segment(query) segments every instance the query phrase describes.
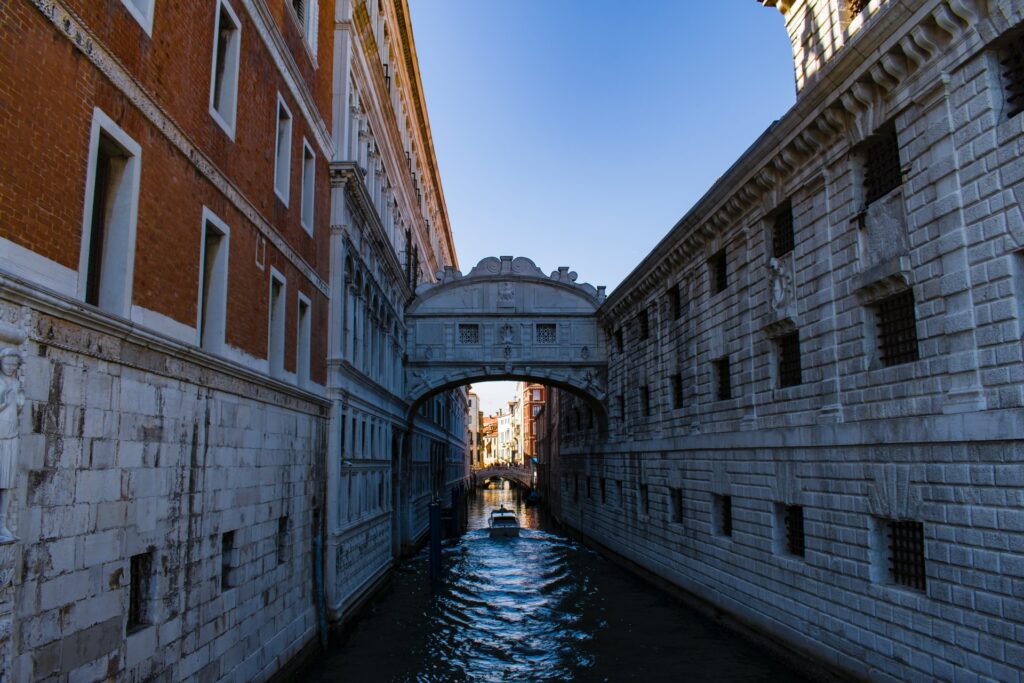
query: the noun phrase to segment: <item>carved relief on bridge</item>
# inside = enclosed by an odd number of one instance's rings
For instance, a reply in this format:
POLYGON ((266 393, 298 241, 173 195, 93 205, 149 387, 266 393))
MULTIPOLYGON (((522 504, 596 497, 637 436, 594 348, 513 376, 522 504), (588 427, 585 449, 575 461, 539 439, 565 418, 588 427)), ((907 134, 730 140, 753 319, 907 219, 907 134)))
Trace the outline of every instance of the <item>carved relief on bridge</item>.
POLYGON ((519 377, 577 389, 601 401, 606 391, 607 344, 595 314, 605 297, 604 288, 577 282, 577 274, 564 266, 546 276, 529 258, 504 256, 485 258, 466 275, 450 267, 437 274, 437 282, 421 285, 406 312, 408 364, 407 393, 413 401, 436 389, 464 382, 519 377))

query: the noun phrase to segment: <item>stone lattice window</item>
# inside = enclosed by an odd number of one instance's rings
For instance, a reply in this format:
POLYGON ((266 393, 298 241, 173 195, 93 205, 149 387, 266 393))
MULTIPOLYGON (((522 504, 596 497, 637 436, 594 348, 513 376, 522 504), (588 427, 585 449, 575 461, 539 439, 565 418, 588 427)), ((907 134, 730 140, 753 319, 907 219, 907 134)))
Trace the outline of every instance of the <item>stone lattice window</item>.
POLYGON ((894 583, 922 591, 926 590, 925 557, 923 523, 909 520, 888 520, 887 529, 887 536, 890 565, 890 577, 894 583))
POLYGON ((899 144, 894 123, 889 123, 882 128, 864 144, 864 181, 866 194, 865 203, 870 204, 900 186, 903 182, 899 151, 899 144))
POLYGON ((557 343, 557 329, 555 324, 536 324, 536 343, 541 344, 552 345, 557 343))
POLYGON ((714 362, 716 386, 716 398, 719 400, 727 400, 732 397, 730 363, 729 358, 725 357, 714 362))
POLYGON ((1007 118, 1012 118, 1024 111, 1024 30, 1018 30, 1002 47, 999 52, 1000 69, 1006 93, 1007 113, 1007 118))
POLYGON ((794 245, 793 213, 791 204, 788 200, 784 205, 777 210, 772 220, 772 253, 775 258, 779 258, 793 251, 794 245))
POLYGON ((916 324, 915 303, 912 290, 907 290, 876 303, 878 334, 878 344, 881 362, 886 367, 919 360, 919 356, 916 324))
POLYGON ((712 256, 709 260, 709 268, 711 279, 712 294, 716 294, 725 290, 728 286, 727 255, 724 248, 712 256))
POLYGON ((789 553, 801 557, 805 555, 805 541, 803 507, 796 505, 786 505, 784 511, 784 520, 786 536, 786 547, 789 553))
POLYGON ((779 338, 777 342, 778 350, 778 357, 779 387, 787 387, 802 384, 801 354, 800 350, 799 333, 795 331, 779 338))
POLYGON ((480 344, 480 326, 476 324, 459 324, 458 329, 458 334, 459 344, 480 344))

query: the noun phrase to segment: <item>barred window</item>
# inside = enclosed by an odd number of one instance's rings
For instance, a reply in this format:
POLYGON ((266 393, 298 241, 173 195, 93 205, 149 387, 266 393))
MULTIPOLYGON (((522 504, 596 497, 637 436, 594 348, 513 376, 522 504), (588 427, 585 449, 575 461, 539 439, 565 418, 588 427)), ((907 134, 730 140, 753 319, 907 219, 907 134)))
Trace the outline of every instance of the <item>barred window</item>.
POLYGON ((716 396, 717 400, 729 400, 732 396, 731 388, 730 365, 729 357, 725 357, 714 362, 716 386, 716 396))
POLYGON ((639 330, 639 335, 641 340, 645 340, 649 338, 650 334, 649 318, 648 313, 645 309, 639 313, 637 317, 637 321, 639 330))
POLYGON ((728 286, 727 257, 725 249, 722 249, 709 259, 709 271, 711 282, 712 293, 716 294, 725 290, 728 286))
POLYGON ((683 407, 683 399, 682 378, 681 374, 676 374, 671 377, 673 409, 678 409, 683 407))
POLYGON ((713 509, 715 528, 717 534, 725 536, 732 536, 732 509, 731 496, 727 495, 719 495, 715 494, 713 498, 713 509))
POLYGON ((788 387, 802 384, 801 352, 800 351, 799 332, 792 332, 777 339, 779 383, 779 387, 788 387))
POLYGON ((1003 45, 999 52, 999 59, 1003 81, 1006 93, 1007 113, 1007 118, 1012 118, 1024 111, 1024 30, 1019 30, 1003 45))
POLYGON ((774 257, 779 258, 791 252, 794 248, 794 238, 792 204, 788 200, 784 205, 777 210, 773 218, 772 241, 772 252, 774 257))
POLYGON ((894 583, 922 591, 926 590, 925 557, 923 523, 909 520, 888 520, 887 529, 887 537, 890 563, 889 567, 891 579, 894 583))
POLYGON ((555 324, 536 324, 536 342, 539 344, 551 345, 557 343, 557 330, 555 324))
POLYGON ((458 324, 458 336, 460 344, 480 344, 480 327, 476 324, 458 324))
POLYGON ((682 314, 681 300, 678 282, 670 286, 667 293, 668 294, 669 312, 671 319, 679 319, 682 314))
POLYGON ((903 183, 899 152, 899 144, 894 123, 889 123, 876 132, 863 146, 864 160, 864 181, 866 194, 865 203, 870 204, 886 195, 903 183))
POLYGON ((784 509, 784 520, 786 536, 786 548, 790 554, 803 557, 805 554, 805 541, 803 507, 796 505, 787 505, 784 509))
POLYGON ((878 331, 878 343, 881 362, 886 367, 919 360, 919 356, 916 326, 915 304, 912 290, 907 290, 876 303, 876 308, 878 331))

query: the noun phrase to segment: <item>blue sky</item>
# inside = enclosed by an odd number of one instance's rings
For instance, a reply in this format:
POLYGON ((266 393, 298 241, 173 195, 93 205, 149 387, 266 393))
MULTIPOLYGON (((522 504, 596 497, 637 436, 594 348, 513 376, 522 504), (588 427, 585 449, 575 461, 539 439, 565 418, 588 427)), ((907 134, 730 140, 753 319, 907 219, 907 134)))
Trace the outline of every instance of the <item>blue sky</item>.
MULTIPOLYGON (((748 0, 636 0, 626 3, 603 0, 409 0, 419 61, 440 172, 461 268, 466 272, 482 257, 503 254, 530 256, 547 273, 564 264, 578 272, 581 280, 613 289, 770 123, 792 106, 795 96, 790 52, 780 13, 748 0)), ((508 386, 481 395, 488 413, 510 393, 508 386)))

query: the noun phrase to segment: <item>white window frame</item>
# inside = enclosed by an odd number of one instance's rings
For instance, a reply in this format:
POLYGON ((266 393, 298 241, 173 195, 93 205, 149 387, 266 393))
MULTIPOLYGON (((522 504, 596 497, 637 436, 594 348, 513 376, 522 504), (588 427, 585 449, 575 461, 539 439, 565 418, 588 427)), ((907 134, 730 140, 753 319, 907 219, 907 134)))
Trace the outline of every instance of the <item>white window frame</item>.
POLYGON ((302 151, 301 174, 300 221, 303 228, 312 236, 314 232, 315 220, 315 199, 316 187, 315 183, 316 169, 316 155, 314 149, 303 136, 302 151), (309 158, 311 171, 308 181, 309 185, 308 212, 307 208, 307 153, 309 158))
POLYGON ((271 265, 268 285, 268 340, 267 357, 269 374, 273 377, 283 379, 285 375, 284 367, 286 346, 286 326, 285 322, 287 311, 287 281, 283 274, 271 265), (277 319, 277 330, 275 330, 274 300, 272 296, 273 284, 276 280, 281 289, 280 298, 281 311, 277 319), (275 334, 279 335, 280 345, 280 357, 275 359, 275 334))
POLYGON ((297 319, 296 352, 296 372, 297 384, 301 387, 308 387, 311 383, 311 327, 313 310, 311 300, 301 292, 298 292, 297 319), (302 307, 305 306, 306 313, 305 320, 302 315, 302 307))
POLYGON ((208 208, 203 206, 200 237, 199 284, 197 296, 196 331, 196 345, 211 353, 223 353, 226 336, 228 275, 230 264, 230 227, 208 208), (214 286, 220 285, 220 292, 217 297, 215 312, 219 314, 217 318, 210 316, 217 328, 211 331, 213 337, 207 345, 203 345, 202 332, 204 328, 202 298, 205 284, 206 234, 208 223, 221 233, 222 242, 218 260, 217 271, 214 275, 219 281, 214 286))
POLYGON ((242 34, 242 24, 237 15, 227 0, 217 0, 214 13, 213 50, 211 65, 209 112, 217 124, 221 127, 231 140, 235 139, 237 116, 238 92, 242 34), (227 12, 234 22, 237 30, 237 47, 231 67, 231 78, 233 85, 233 91, 230 101, 230 115, 227 119, 218 111, 215 105, 216 89, 217 52, 221 12, 222 7, 227 12))
POLYGON ((305 0, 305 11, 303 17, 299 17, 295 11, 291 1, 289 0, 288 5, 294 19, 297 23, 302 34, 304 42, 312 60, 315 65, 317 58, 319 15, 319 4, 318 0, 305 0))
MULTIPOLYGON (((120 278, 120 294, 111 307, 99 306, 102 310, 128 318, 131 306, 141 170, 141 146, 122 129, 98 107, 94 109, 91 125, 79 261, 77 295, 85 302, 87 286, 89 254, 92 235, 92 224, 97 164, 101 134, 108 136, 130 156, 125 163, 124 175, 129 176, 121 183, 127 185, 128 197, 121 193, 116 201, 122 205, 122 214, 117 226, 107 225, 107 244, 119 250, 115 255, 124 265, 124 271, 120 278), (112 228, 116 228, 116 235, 112 228)), ((106 280, 110 282, 114 274, 108 273, 106 280)))
POLYGON ((152 36, 153 16, 154 18, 156 0, 147 0, 148 8, 144 10, 138 7, 134 0, 122 0, 126 9, 141 26, 147 35, 152 36))
POLYGON ((288 207, 290 194, 290 171, 291 149, 294 118, 282 95, 278 93, 275 111, 274 164, 274 192, 287 208, 288 207), (284 145, 284 156, 282 164, 281 151, 281 114, 282 108, 287 115, 287 139, 284 145), (284 188, 278 185, 283 176, 284 182, 284 188))

